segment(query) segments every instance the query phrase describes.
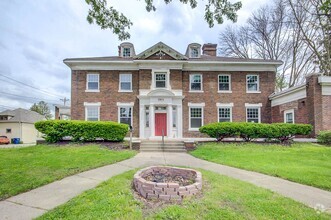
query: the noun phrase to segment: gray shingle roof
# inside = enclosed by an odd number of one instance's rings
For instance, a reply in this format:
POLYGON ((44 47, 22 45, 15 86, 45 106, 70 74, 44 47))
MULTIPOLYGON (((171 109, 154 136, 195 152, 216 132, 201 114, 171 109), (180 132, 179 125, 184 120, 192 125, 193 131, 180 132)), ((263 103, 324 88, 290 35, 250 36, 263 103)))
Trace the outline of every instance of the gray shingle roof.
POLYGON ((45 119, 45 117, 36 112, 20 108, 17 109, 13 110, 8 110, 1 112, 0 113, 1 116, 11 116, 13 117, 8 120, 4 120, 0 121, 0 123, 3 122, 17 122, 34 123, 45 119))

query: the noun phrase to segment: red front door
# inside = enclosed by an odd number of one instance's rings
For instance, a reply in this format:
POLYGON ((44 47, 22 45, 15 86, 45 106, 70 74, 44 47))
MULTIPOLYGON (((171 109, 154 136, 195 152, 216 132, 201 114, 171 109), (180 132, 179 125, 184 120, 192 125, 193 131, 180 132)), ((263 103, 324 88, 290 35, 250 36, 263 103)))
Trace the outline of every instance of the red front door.
POLYGON ((155 136, 162 136, 162 129, 163 131, 164 136, 167 136, 167 114, 165 113, 155 113, 155 136))

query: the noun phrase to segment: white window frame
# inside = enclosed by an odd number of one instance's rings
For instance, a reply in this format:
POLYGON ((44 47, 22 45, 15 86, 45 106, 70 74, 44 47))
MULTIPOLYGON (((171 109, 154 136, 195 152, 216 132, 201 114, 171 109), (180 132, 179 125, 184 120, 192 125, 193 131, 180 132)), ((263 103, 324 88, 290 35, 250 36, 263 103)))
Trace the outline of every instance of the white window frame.
POLYGON ((127 58, 132 57, 132 48, 130 47, 122 47, 122 57, 127 58), (124 51, 125 49, 129 49, 130 53, 129 56, 124 56, 124 51))
POLYGON ((153 69, 151 75, 152 73, 152 79, 151 90, 160 89, 164 89, 171 90, 170 81, 170 70, 168 69, 153 69), (160 74, 160 73, 162 74, 166 74, 166 87, 164 88, 157 88, 156 85, 156 74, 160 74))
POLYGON ((98 109, 98 121, 100 121, 100 112, 101 102, 90 103, 88 102, 84 102, 85 110, 85 121, 89 121, 86 119, 88 118, 87 109, 89 107, 97 107, 98 109))
POLYGON ((134 109, 134 102, 126 103, 117 102, 118 110, 118 123, 120 123, 120 108, 125 107, 130 107, 131 109, 131 125, 133 128, 133 123, 134 111, 133 113, 134 109))
POLYGON ((249 74, 247 75, 246 76, 246 93, 261 93, 260 88, 260 78, 259 74, 249 74), (251 76, 257 76, 257 90, 255 91, 249 91, 248 88, 248 77, 249 77, 251 76))
POLYGON ((190 103, 189 101, 188 105, 189 109, 189 131, 199 131, 199 128, 192 128, 191 125, 191 108, 201 108, 201 128, 204 124, 204 111, 205 103, 190 103))
POLYGON ((200 48, 196 46, 190 46, 189 51, 189 58, 200 58, 201 54, 200 55, 201 51, 200 53, 200 48), (194 56, 192 56, 192 50, 195 49, 199 52, 198 53, 196 57, 194 56))
POLYGON ((290 110, 285 110, 283 115, 284 119, 284 123, 288 123, 286 120, 286 114, 291 113, 292 113, 293 117, 293 124, 295 124, 295 113, 294 109, 288 109, 290 110))
POLYGON ((100 74, 98 73, 89 73, 87 74, 86 75, 86 88, 85 92, 100 92, 100 74), (88 79, 90 75, 97 75, 98 77, 98 89, 89 89, 88 87, 88 83, 89 83, 88 79))
POLYGON ((199 73, 191 73, 189 76, 189 92, 194 93, 203 93, 203 75, 199 73), (192 79, 195 75, 199 75, 201 80, 200 85, 201 83, 201 89, 199 90, 192 90, 191 83, 191 77, 192 79))
POLYGON ((232 103, 216 103, 217 109, 217 122, 219 122, 219 112, 220 108, 230 108, 230 122, 234 121, 233 120, 233 116, 232 111, 234 104, 232 103))
POLYGON ((120 73, 119 76, 119 88, 118 92, 133 92, 132 83, 132 77, 133 79, 132 73, 120 73), (131 76, 130 85, 131 89, 129 90, 123 90, 121 87, 121 81, 122 83, 121 79, 121 75, 129 75, 131 76))
POLYGON ((232 88, 231 84, 232 84, 231 78, 231 74, 219 74, 217 79, 218 83, 218 93, 232 93, 232 88), (219 77, 222 76, 228 76, 229 78, 229 90, 220 90, 220 85, 219 87, 220 82, 219 77))
POLYGON ((245 112, 246 122, 248 122, 247 111, 249 108, 254 108, 258 109, 258 123, 261 123, 261 111, 262 103, 254 104, 245 103, 245 108, 246 108, 245 112))

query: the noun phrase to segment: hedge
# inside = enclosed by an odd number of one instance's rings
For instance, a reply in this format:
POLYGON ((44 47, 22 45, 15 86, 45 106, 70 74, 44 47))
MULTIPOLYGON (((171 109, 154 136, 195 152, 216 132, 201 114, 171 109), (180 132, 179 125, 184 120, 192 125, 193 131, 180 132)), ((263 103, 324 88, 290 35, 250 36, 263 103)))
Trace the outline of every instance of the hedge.
POLYGON ((213 138, 215 138, 219 141, 225 138, 232 137, 241 137, 246 141, 250 141, 257 138, 276 139, 283 143, 284 143, 292 139, 294 135, 309 135, 312 130, 312 126, 308 124, 299 124, 277 123, 270 124, 262 123, 240 122, 222 122, 218 123, 213 123, 200 127, 199 131, 208 135, 213 138))
POLYGON ((331 130, 328 130, 324 131, 319 132, 318 136, 317 134, 317 139, 318 143, 329 145, 331 145, 331 130))
POLYGON ((57 142, 61 140, 65 137, 71 137, 73 141, 92 141, 98 138, 108 141, 122 141, 126 135, 128 131, 128 125, 124 124, 120 124, 115 122, 85 121, 78 121, 70 120, 72 121, 64 120, 49 120, 45 121, 40 121, 35 123, 35 127, 39 132, 43 133, 46 141, 52 143, 57 142))

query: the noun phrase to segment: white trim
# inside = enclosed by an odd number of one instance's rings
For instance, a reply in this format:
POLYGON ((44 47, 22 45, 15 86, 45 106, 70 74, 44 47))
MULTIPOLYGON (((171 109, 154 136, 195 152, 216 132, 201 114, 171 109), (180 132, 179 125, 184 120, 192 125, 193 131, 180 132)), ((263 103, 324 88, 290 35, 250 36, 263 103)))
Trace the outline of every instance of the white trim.
POLYGON ((170 70, 168 69, 152 69, 151 73, 152 75, 152 81, 150 89, 152 90, 161 89, 171 90, 170 81, 170 70), (166 76, 166 82, 165 82, 166 84, 164 88, 157 88, 156 85, 156 74, 165 74, 166 76))
POLYGON ((205 103, 193 103, 189 102, 188 105, 190 107, 205 107, 205 103))
POLYGON ((288 109, 290 110, 285 110, 283 114, 284 122, 284 123, 288 123, 286 121, 286 114, 291 113, 292 113, 293 117, 292 115, 293 119, 293 125, 295 122, 295 113, 294 109, 288 109))
POLYGON ((271 101, 271 107, 272 107, 283 104, 298 100, 307 97, 306 90, 306 85, 304 84, 305 85, 296 86, 278 93, 275 93, 269 96, 269 98, 271 101))
POLYGON ((128 102, 126 103, 122 102, 118 102, 115 104, 119 107, 133 107, 134 106, 134 102, 128 102))
POLYGON ((84 102, 84 106, 99 106, 100 107, 101 106, 101 102, 92 102, 94 103, 90 102, 84 102))
POLYGON ((230 110, 230 122, 234 121, 233 120, 233 116, 232 111, 233 107, 233 103, 216 103, 217 109, 217 122, 219 122, 219 112, 220 108, 229 108, 230 110))
POLYGON ((232 83, 231 74, 225 73, 223 74, 218 74, 217 78, 218 88, 218 93, 232 93, 232 85, 231 85, 232 83), (219 78, 221 76, 228 76, 229 78, 229 90, 220 90, 219 83, 220 85, 219 78))
POLYGON ((189 92, 192 93, 190 92, 195 93, 203 93, 203 75, 200 73, 190 73, 189 76, 189 92), (200 76, 200 80, 201 88, 200 90, 192 90, 191 87, 191 78, 196 75, 199 75, 200 76))
POLYGON ((100 92, 100 74, 98 73, 87 73, 86 76, 86 88, 85 92, 100 92), (88 87, 88 83, 89 83, 88 79, 90 75, 93 75, 98 76, 98 89, 89 89, 88 87))
POLYGON ((322 91, 322 95, 330 96, 331 94, 331 77, 329 76, 319 76, 318 78, 318 82, 320 83, 322 91))
POLYGON ((260 88, 260 78, 259 74, 247 74, 246 77, 246 93, 261 93, 260 88), (253 90, 253 91, 248 90, 248 80, 247 80, 249 76, 257 76, 257 90, 253 90))
POLYGON ((126 93, 130 92, 133 92, 132 84, 133 76, 132 78, 132 73, 128 72, 127 73, 123 72, 122 71, 119 75, 119 88, 118 92, 125 92, 123 93, 128 92, 126 93), (130 86, 131 90, 122 90, 121 85, 121 75, 130 75, 131 77, 130 86))
POLYGON ((195 105, 188 105, 189 107, 189 129, 187 130, 192 131, 199 131, 199 128, 192 128, 191 125, 191 108, 201 108, 201 128, 204 124, 204 106, 205 106, 204 103, 196 103, 195 105), (202 105, 200 104, 204 104, 202 105))
POLYGON ((216 103, 216 106, 219 107, 231 107, 231 109, 234 105, 234 103, 216 103))
POLYGON ((128 104, 126 103, 121 103, 123 104, 117 105, 118 107, 118 123, 120 123, 120 117, 121 119, 120 114, 120 110, 121 108, 125 108, 127 107, 131 108, 131 125, 133 128, 133 117, 134 111, 133 113, 134 108, 133 110, 133 105, 121 105, 124 104, 128 104))

